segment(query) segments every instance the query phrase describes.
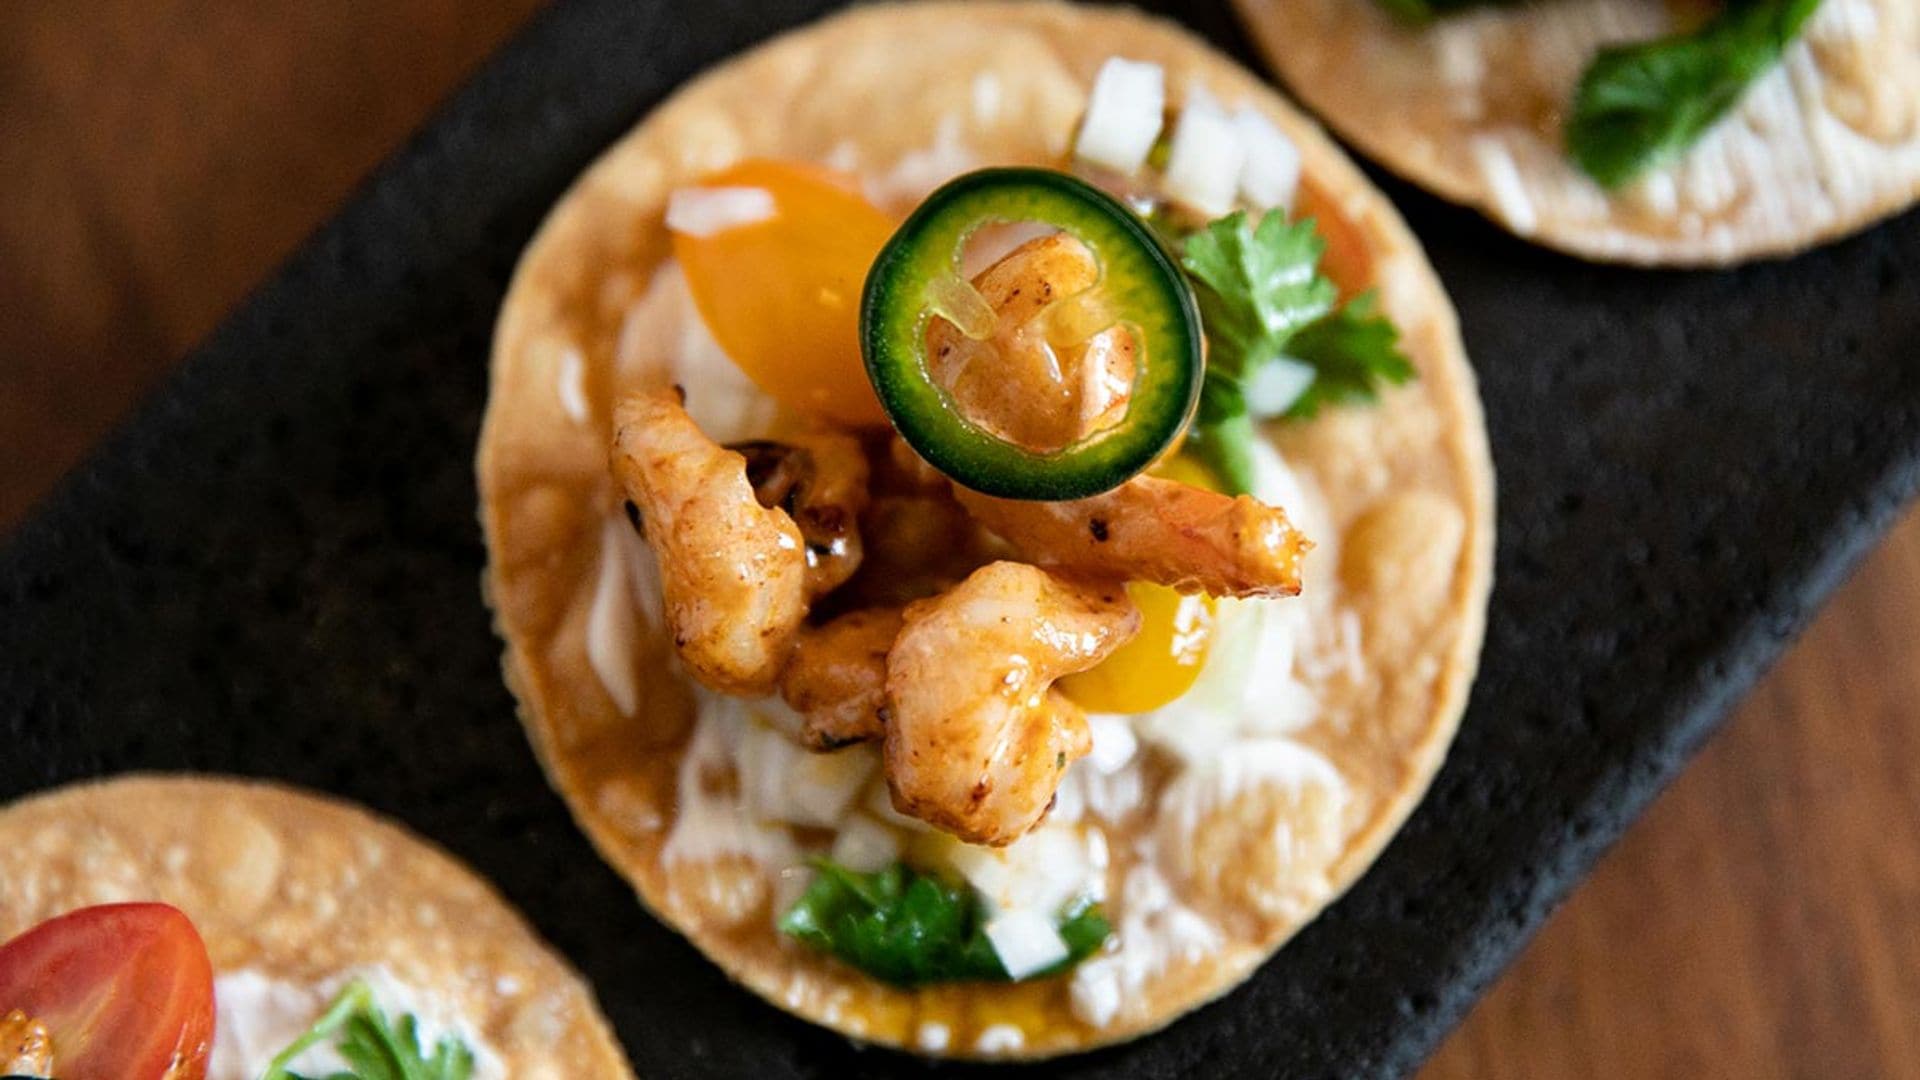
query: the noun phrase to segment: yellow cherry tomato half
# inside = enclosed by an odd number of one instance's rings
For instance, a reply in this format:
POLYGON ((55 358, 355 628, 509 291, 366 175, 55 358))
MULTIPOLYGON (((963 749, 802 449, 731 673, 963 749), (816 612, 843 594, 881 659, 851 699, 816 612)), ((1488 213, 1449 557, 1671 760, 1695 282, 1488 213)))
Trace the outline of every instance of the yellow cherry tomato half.
POLYGON ((1190 454, 1179 452, 1163 458, 1152 466, 1148 471, 1150 475, 1211 491, 1220 491, 1221 487, 1217 478, 1209 467, 1190 454))
POLYGON ((1137 636, 1090 670, 1065 677, 1056 684, 1075 704, 1088 711, 1132 714, 1150 711, 1174 701, 1190 688, 1204 666, 1213 633, 1215 609, 1214 598, 1203 595, 1183 596, 1167 586, 1133 581, 1126 589, 1143 616, 1141 629, 1137 636))
POLYGON ((771 216, 698 232, 673 230, 672 245, 700 314, 720 346, 758 386, 787 407, 849 425, 883 425, 887 420, 867 378, 859 346, 858 321, 863 281, 875 257, 896 224, 862 196, 853 180, 814 165, 758 159, 743 161, 702 179, 697 188, 761 191, 771 196, 771 216))

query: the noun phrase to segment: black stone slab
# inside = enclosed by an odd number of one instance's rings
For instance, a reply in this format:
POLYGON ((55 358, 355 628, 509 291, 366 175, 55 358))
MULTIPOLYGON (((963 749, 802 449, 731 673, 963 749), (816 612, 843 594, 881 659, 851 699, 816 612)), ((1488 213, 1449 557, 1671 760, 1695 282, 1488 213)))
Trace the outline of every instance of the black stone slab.
MULTIPOLYGON (((644 914, 581 839, 534 764, 497 674, 498 649, 477 594, 483 558, 469 461, 482 411, 490 324, 517 251, 571 177, 650 106, 696 69, 829 5, 808 0, 692 4, 576 0, 541 16, 204 345, 136 419, 99 450, 0 552, 0 707, 7 747, 0 797, 129 769, 199 769, 278 778, 355 798, 434 837, 493 879, 592 980, 643 1077, 867 1077, 920 1070, 910 1057, 854 1047, 737 992, 687 945, 644 914)), ((1480 375, 1500 481, 1498 574, 1482 675, 1456 748, 1427 801, 1367 878, 1238 992, 1150 1039, 1048 1069, 1060 1075, 1397 1076, 1425 1056, 1579 875, 1685 761, 1915 488, 1920 421, 1920 214, 1789 262, 1720 273, 1654 273, 1589 266, 1522 245, 1469 214, 1387 181, 1452 289, 1480 375)), ((1169 4, 1243 58, 1249 53, 1221 6, 1169 4)), ((1649 880, 1648 904, 1686 903, 1649 880)))

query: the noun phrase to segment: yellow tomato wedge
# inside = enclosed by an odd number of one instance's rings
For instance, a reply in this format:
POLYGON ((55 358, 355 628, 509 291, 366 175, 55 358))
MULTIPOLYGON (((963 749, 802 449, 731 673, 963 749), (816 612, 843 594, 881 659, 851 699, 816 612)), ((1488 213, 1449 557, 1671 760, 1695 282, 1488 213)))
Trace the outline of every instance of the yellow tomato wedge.
POLYGON ((863 282, 873 260, 896 224, 859 194, 854 181, 817 166, 769 160, 746 160, 703 178, 698 188, 758 189, 771 195, 774 213, 768 218, 721 228, 704 235, 675 230, 671 240, 699 313, 722 348, 756 384, 787 407, 849 425, 883 425, 887 419, 868 381, 858 342, 858 318, 863 282))
POLYGON ((1155 463, 1148 471, 1150 475, 1179 482, 1209 491, 1220 491, 1220 484, 1210 468, 1192 455, 1182 452, 1168 456, 1155 463))
MULTIPOLYGON (((1140 634, 1091 670, 1062 678, 1056 685, 1082 708, 1094 712, 1139 713, 1158 708, 1183 695, 1198 677, 1210 648, 1216 607, 1212 596, 1183 596, 1167 587, 1136 581, 1128 585, 1129 594, 1143 615, 1140 634)), ((1175 453, 1160 460, 1148 471, 1153 475, 1210 490, 1219 490, 1218 482, 1206 465, 1186 453, 1175 453)))
POLYGON ((1065 677, 1056 684, 1075 703, 1088 711, 1132 714, 1150 711, 1176 700, 1190 688, 1203 667, 1211 641, 1215 609, 1214 599, 1204 595, 1183 596, 1167 586, 1135 581, 1127 586, 1129 595, 1142 613, 1142 627, 1137 636, 1090 670, 1065 677))

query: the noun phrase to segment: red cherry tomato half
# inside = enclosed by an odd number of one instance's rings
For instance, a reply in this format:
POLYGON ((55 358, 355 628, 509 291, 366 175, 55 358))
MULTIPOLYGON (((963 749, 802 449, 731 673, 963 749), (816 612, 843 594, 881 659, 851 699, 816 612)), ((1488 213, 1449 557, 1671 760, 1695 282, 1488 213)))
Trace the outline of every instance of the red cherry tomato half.
POLYGON ((44 922, 0 946, 0 1014, 17 1008, 46 1025, 52 1037, 55 1070, 60 1080, 204 1080, 214 1031, 213 975, 205 945, 186 915, 162 903, 123 903, 84 908, 44 922))

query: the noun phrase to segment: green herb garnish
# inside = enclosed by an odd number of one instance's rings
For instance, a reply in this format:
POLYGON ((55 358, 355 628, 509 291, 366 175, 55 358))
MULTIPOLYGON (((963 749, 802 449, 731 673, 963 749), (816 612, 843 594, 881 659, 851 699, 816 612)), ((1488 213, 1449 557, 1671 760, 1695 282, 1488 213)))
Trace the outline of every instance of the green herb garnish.
POLYGON ((273 1059, 261 1080, 469 1080, 474 1065, 470 1050, 452 1038, 441 1038, 430 1057, 420 1048, 416 1018, 409 1013, 393 1024, 376 1004, 370 987, 360 979, 349 984, 307 1032, 273 1059), (336 1052, 352 1066, 350 1071, 334 1072, 323 1078, 307 1078, 287 1068, 301 1053, 329 1039, 334 1039, 336 1052))
POLYGON ((1360 294, 1334 312, 1300 330, 1287 344, 1285 356, 1313 367, 1316 375, 1301 395, 1289 406, 1284 415, 1289 418, 1311 418, 1325 405, 1363 403, 1376 400, 1378 383, 1403 384, 1415 376, 1414 368, 1399 348, 1399 332, 1390 320, 1377 312, 1377 298, 1371 290, 1360 294))
POLYGON ((1377 0, 1379 5, 1397 18, 1410 23, 1423 23, 1440 16, 1488 3, 1513 3, 1517 0, 1377 0))
POLYGON ((1739 101, 1752 81, 1775 65, 1821 0, 1732 0, 1726 10, 1695 32, 1601 50, 1582 76, 1566 126, 1567 148, 1578 165, 1604 187, 1617 188, 1646 169, 1672 157, 1689 146, 1739 101))
MULTIPOLYGON (((830 954, 886 982, 904 986, 962 980, 1007 981, 1008 976, 985 934, 986 912, 978 895, 970 887, 952 884, 899 863, 874 873, 855 872, 823 858, 812 861, 817 876, 779 922, 780 930, 809 946, 830 954)), ((1066 970, 1098 949, 1111 930, 1097 905, 1082 902, 1063 912, 1057 929, 1070 950, 1065 961, 1032 977, 1042 977, 1066 970)))
POLYGON ((1338 307, 1338 289, 1317 270, 1326 245, 1311 218, 1289 223, 1277 209, 1251 225, 1244 210, 1217 220, 1185 239, 1182 263, 1194 281, 1209 349, 1199 407, 1188 437, 1192 451, 1214 470, 1232 494, 1247 494, 1253 483, 1251 447, 1256 419, 1246 399, 1246 385, 1261 366, 1287 359, 1309 366, 1313 374, 1304 391, 1278 413, 1295 418, 1313 416, 1324 404, 1373 400, 1382 382, 1400 384, 1413 377, 1414 369, 1398 348, 1398 334, 1390 322, 1376 312, 1371 292, 1338 307))

